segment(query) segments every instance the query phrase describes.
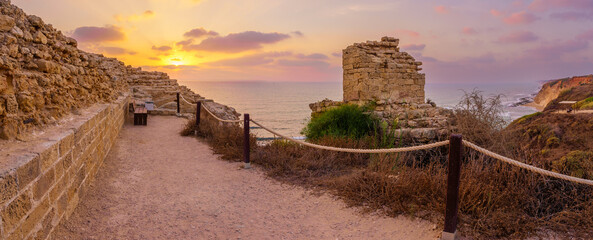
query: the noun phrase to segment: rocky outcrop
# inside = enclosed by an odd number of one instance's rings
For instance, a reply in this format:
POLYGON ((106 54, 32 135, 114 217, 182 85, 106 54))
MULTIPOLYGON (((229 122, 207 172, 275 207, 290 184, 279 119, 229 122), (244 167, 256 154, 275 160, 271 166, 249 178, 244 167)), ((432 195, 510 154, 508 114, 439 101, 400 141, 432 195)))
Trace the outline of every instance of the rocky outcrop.
POLYGON ((531 106, 536 108, 541 111, 545 108, 548 104, 559 96, 561 92, 568 90, 575 87, 587 84, 593 84, 593 75, 587 75, 585 76, 578 76, 549 81, 542 85, 541 89, 535 97, 532 103, 527 104, 527 106, 531 106))

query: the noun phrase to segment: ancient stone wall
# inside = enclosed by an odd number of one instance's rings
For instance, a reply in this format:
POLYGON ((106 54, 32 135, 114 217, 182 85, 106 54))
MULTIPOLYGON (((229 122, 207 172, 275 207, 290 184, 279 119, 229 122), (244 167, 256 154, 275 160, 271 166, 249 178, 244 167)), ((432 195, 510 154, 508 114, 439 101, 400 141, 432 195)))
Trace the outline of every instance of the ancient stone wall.
MULTIPOLYGON (((158 103, 173 100, 177 91, 183 92, 184 97, 189 100, 195 98, 196 94, 184 86, 180 86, 165 73, 159 72, 148 72, 128 66, 114 58, 108 58, 98 54, 88 53, 78 49, 76 40, 63 35, 60 31, 45 23, 37 16, 27 15, 20 9, 6 0, 0 0, 0 139, 8 139, 21 138, 32 130, 56 122, 63 116, 98 102, 106 103, 111 102, 130 90, 129 86, 141 86, 153 92, 141 96, 151 98, 153 93, 158 103), (166 91, 157 85, 165 82, 169 85, 166 91)), ((192 111, 192 106, 182 103, 184 112, 192 111)), ((177 106, 170 106, 171 110, 177 106)))
MULTIPOLYGON (((144 71, 128 66, 114 58, 107 58, 98 54, 87 53, 77 49, 77 42, 44 22, 38 17, 26 14, 7 0, 0 0, 0 239, 45 239, 63 218, 67 217, 79 202, 79 196, 92 180, 113 144, 124 122, 129 102, 134 98, 147 98, 170 105, 167 99, 175 99, 176 92, 180 92, 191 102, 200 97, 184 86, 180 86, 165 73, 144 71)), ((236 118, 234 110, 219 104, 211 103, 215 110, 236 118)), ((182 112, 195 111, 195 106, 182 101, 182 112)), ((176 109, 174 105, 164 109, 176 109)))
POLYGON ((424 103, 425 93, 424 94, 425 76, 423 73, 419 73, 421 62, 416 61, 412 56, 405 52, 400 52, 398 46, 400 40, 390 37, 383 37, 380 42, 374 41, 368 41, 365 43, 356 43, 343 50, 343 102, 361 101, 364 102, 371 101, 390 100, 400 102, 410 102, 419 104, 424 103))
POLYGON ((110 104, 96 104, 80 112, 65 124, 45 129, 44 133, 18 145, 11 144, 7 141, 0 142, 0 203, 0 239, 46 239, 62 219, 68 218, 79 202, 79 197, 88 187, 115 141, 127 115, 130 97, 126 94, 110 104))

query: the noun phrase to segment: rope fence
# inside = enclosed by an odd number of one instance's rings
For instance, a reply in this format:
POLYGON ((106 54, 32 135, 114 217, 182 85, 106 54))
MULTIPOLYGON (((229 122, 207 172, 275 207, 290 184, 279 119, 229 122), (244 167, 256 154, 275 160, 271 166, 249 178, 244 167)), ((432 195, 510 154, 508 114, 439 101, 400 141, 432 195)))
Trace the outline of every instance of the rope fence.
MULTIPOLYGON (((593 180, 584 179, 570 176, 547 170, 530 165, 501 155, 488 150, 466 140, 462 140, 462 136, 454 134, 448 140, 416 146, 396 148, 378 149, 359 149, 325 146, 311 143, 283 135, 249 118, 249 114, 244 114, 243 120, 228 120, 222 119, 213 114, 208 108, 203 107, 210 115, 220 122, 237 123, 243 122, 244 134, 244 156, 245 168, 250 168, 250 163, 249 154, 250 150, 249 143, 249 134, 250 129, 263 129, 282 139, 305 146, 323 150, 352 153, 368 153, 372 154, 381 153, 397 153, 431 149, 449 145, 449 152, 447 190, 445 221, 445 225, 441 239, 458 239, 457 232, 459 201, 459 190, 462 152, 462 147, 465 146, 487 156, 517 167, 546 176, 560 179, 576 183, 593 186, 593 180), (250 122, 258 126, 256 127, 249 127, 250 122)), ((199 125, 199 109, 198 111, 196 125, 199 125)), ((199 101, 198 109, 201 105, 199 101)))
POLYGON ((543 175, 556 178, 578 183, 585 184, 593 186, 593 180, 584 179, 570 176, 547 170, 523 163, 490 151, 484 148, 480 147, 475 144, 465 140, 463 140, 463 145, 464 145, 485 155, 501 161, 523 169, 543 175))

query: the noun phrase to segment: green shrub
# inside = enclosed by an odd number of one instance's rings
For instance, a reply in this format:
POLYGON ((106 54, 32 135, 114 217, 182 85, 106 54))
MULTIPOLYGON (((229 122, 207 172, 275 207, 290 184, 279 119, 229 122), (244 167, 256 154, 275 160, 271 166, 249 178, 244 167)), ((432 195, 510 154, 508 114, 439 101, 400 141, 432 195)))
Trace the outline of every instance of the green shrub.
POLYGON ((560 139, 558 137, 553 136, 549 137, 546 141, 546 146, 550 148, 558 147, 560 143, 560 139))
POLYGON ((378 123, 378 119, 370 114, 365 112, 366 108, 355 105, 348 104, 332 109, 312 118, 302 132, 308 139, 318 139, 325 136, 342 137, 348 137, 357 139, 372 134, 377 129, 378 123))
POLYGON ((576 109, 586 109, 593 108, 593 97, 589 97, 589 98, 583 100, 576 103, 575 106, 576 109))
POLYGON ((569 153, 563 157, 559 160, 553 162, 553 167, 555 171, 561 173, 570 175, 575 177, 593 179, 593 153, 584 151, 577 150, 569 153))

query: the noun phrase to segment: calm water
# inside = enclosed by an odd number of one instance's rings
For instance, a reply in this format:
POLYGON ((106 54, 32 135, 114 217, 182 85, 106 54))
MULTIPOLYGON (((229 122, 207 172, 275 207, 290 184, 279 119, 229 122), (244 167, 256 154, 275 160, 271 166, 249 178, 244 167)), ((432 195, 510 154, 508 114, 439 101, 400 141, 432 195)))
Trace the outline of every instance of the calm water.
MULTIPOLYGON (((180 84, 186 85, 197 93, 205 97, 235 108, 240 113, 249 113, 251 118, 284 134, 291 136, 301 136, 300 132, 310 117, 311 112, 308 106, 311 103, 328 98, 332 100, 342 100, 342 82, 318 83, 273 82, 202 82, 180 81, 180 84)), ((505 105, 506 117, 510 120, 535 112, 535 109, 524 107, 510 107, 509 105, 524 97, 529 97, 539 89, 539 83, 534 83, 492 84, 430 84, 426 86, 426 97, 436 102, 438 106, 447 107, 454 107, 458 102, 463 94, 463 90, 468 91, 475 89, 482 91, 485 96, 503 94, 503 104, 505 105)), ((255 133, 260 137, 272 137, 272 135, 262 130, 255 129, 255 133)))

